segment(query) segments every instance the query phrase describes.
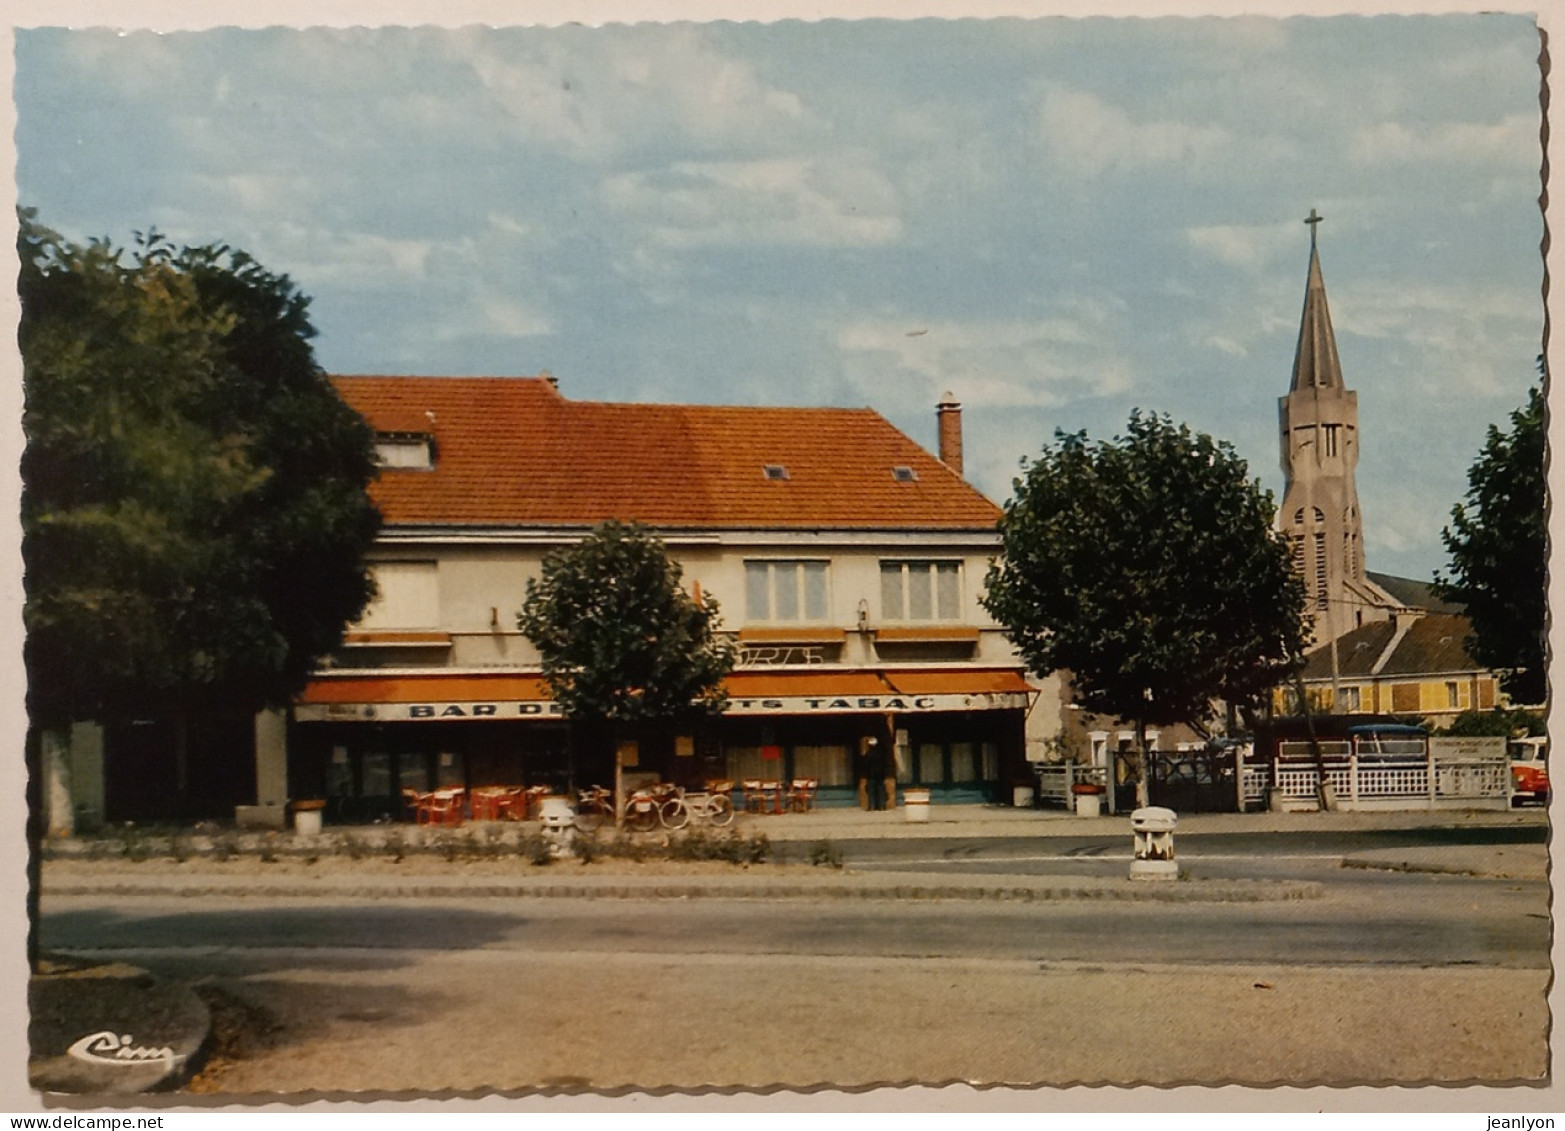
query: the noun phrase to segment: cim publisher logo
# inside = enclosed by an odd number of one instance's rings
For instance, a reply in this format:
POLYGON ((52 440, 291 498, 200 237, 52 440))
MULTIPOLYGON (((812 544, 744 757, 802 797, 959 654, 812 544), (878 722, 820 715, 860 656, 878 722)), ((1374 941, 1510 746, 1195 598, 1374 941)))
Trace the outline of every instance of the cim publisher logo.
POLYGON ((157 1063, 174 1064, 175 1055, 171 1047, 152 1048, 136 1045, 131 1034, 118 1035, 112 1031, 101 1031, 81 1038, 70 1046, 67 1051, 68 1055, 89 1063, 124 1066, 157 1063))

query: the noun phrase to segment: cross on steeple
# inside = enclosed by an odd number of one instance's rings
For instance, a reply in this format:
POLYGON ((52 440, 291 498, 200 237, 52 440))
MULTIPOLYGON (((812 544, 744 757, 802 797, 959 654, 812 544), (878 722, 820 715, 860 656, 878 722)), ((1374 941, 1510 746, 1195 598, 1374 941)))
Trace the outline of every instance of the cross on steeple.
POLYGON ((1316 245, 1317 225, 1325 219, 1319 215, 1316 209, 1312 207, 1311 213, 1303 222, 1311 227, 1311 240, 1312 250, 1316 245))

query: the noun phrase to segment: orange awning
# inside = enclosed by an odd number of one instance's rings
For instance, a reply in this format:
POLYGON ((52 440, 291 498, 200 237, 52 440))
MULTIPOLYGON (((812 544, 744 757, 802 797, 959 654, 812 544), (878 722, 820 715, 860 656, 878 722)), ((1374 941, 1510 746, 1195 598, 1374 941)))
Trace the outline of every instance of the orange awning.
POLYGON ((750 644, 842 644, 846 638, 846 630, 839 628, 792 627, 788 628, 745 628, 739 632, 738 637, 741 643, 750 644))
POLYGON ((915 627, 887 627, 874 629, 874 635, 878 642, 902 643, 907 642, 951 642, 976 644, 981 636, 977 628, 957 626, 919 626, 915 627))
MULTIPOLYGON (((730 675, 724 685, 730 699, 728 714, 899 713, 1025 708, 1032 690, 1018 670, 1010 669, 898 669, 887 670, 807 671, 744 670, 730 675)), ((548 685, 540 675, 511 673, 390 675, 354 674, 320 676, 310 682, 295 704, 296 718, 302 721, 509 719, 560 718, 557 706, 551 700, 548 685)))
POLYGON ((297 701, 302 704, 381 703, 416 703, 430 701, 445 701, 548 700, 548 686, 541 676, 505 673, 491 675, 483 674, 399 676, 362 675, 318 678, 309 683, 297 701))
POLYGON ((732 698, 827 696, 967 694, 1025 694, 1033 691, 1020 672, 1013 669, 961 670, 939 669, 897 669, 888 671, 777 672, 748 670, 730 674, 724 686, 732 698))

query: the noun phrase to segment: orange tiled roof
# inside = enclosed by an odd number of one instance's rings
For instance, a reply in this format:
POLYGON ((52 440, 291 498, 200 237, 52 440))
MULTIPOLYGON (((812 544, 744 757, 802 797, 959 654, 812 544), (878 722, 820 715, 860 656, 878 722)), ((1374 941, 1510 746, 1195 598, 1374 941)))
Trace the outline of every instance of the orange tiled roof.
POLYGON ((390 525, 579 526, 614 518, 668 528, 738 528, 991 529, 1001 513, 993 503, 870 409, 731 407, 571 401, 545 378, 380 377, 346 376, 332 378, 342 397, 380 431, 427 431, 436 438, 435 469, 384 469, 372 492, 390 525), (768 480, 762 467, 771 464, 787 468, 787 480, 768 480), (912 468, 917 479, 900 483, 891 470, 898 465, 912 468))

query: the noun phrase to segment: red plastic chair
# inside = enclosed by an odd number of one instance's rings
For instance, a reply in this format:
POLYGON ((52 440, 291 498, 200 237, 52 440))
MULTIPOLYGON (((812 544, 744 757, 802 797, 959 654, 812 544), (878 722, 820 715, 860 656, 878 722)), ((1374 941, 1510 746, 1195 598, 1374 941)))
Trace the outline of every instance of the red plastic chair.
POLYGON ((465 790, 458 788, 438 789, 427 795, 420 811, 425 819, 419 823, 447 826, 460 826, 464 821, 465 790))

